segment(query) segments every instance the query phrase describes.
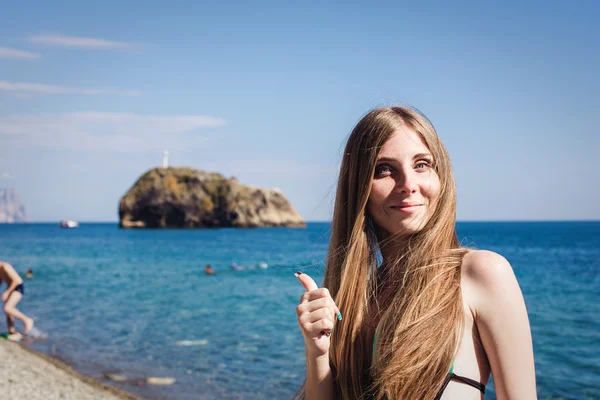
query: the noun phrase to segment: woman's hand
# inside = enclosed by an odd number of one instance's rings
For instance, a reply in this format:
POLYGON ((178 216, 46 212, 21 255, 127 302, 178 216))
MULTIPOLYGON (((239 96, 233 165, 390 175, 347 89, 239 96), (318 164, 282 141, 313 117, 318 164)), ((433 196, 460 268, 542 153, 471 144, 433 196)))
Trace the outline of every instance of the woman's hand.
POLYGON ((305 342, 307 356, 316 358, 327 354, 330 346, 330 336, 336 320, 341 320, 342 316, 340 312, 326 288, 319 289, 314 280, 309 276, 298 271, 295 275, 307 291, 301 296, 300 303, 296 308, 298 319, 298 323, 301 329, 305 342))

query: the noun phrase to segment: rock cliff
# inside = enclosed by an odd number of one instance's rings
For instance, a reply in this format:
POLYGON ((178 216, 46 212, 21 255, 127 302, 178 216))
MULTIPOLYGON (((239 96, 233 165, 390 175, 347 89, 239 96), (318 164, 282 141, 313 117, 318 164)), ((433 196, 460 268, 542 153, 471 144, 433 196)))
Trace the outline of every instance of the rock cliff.
POLYGON ((0 223, 8 223, 23 222, 27 221, 27 215, 24 207, 14 189, 0 189, 0 223))
POLYGON ((228 179, 217 173, 212 173, 186 168, 155 168, 145 173, 120 200, 119 210, 120 226, 126 228, 210 228, 233 227, 245 228, 250 227, 306 227, 305 222, 279 190, 258 188, 240 184, 235 178, 228 179))

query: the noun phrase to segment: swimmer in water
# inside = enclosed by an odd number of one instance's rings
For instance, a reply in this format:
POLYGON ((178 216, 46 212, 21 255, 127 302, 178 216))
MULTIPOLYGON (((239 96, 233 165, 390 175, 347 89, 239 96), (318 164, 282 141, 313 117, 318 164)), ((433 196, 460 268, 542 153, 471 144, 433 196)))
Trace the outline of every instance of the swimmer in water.
POLYGON ((242 266, 237 265, 237 263, 233 262, 231 265, 231 269, 235 271, 243 270, 246 269, 242 266))

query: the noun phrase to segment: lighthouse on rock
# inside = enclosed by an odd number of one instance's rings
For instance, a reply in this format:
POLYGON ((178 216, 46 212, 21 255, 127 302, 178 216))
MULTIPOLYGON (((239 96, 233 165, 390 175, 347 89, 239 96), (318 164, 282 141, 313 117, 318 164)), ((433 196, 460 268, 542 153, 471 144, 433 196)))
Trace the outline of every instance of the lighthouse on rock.
POLYGON ((163 168, 168 168, 168 152, 169 151, 165 150, 163 152, 163 168))

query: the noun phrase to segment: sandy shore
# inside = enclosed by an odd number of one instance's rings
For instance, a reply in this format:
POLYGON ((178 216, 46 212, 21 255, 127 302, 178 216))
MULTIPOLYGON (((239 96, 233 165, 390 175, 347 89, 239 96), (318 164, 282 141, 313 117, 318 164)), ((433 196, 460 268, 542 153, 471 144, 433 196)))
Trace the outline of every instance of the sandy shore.
POLYGON ((0 339, 0 361, 3 365, 0 369, 0 391, 2 399, 54 400, 52 399, 69 400, 140 400, 136 397, 127 393, 98 382, 91 378, 73 371, 70 367, 61 362, 5 339, 0 339))

